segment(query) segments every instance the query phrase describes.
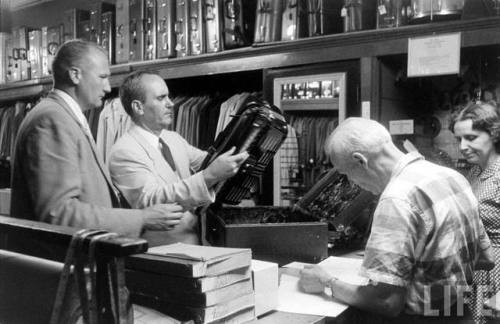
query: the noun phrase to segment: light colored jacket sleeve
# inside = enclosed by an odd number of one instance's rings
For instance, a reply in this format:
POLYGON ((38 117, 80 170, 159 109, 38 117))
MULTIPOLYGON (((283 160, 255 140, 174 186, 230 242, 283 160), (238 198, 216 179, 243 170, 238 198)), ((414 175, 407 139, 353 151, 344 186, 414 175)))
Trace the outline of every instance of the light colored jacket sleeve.
POLYGON ((112 201, 108 185, 95 158, 88 140, 75 122, 70 118, 61 113, 57 112, 53 114, 48 113, 32 123, 31 127, 22 132, 14 164, 15 172, 13 188, 16 192, 13 196, 13 216, 47 222, 53 224, 69 226, 80 228, 98 228, 126 235, 137 236, 141 233, 144 220, 142 211, 112 208, 112 201))
POLYGON ((171 148, 180 176, 175 173, 168 165, 159 152, 141 145, 129 136, 124 136, 112 149, 109 162, 110 171, 113 182, 119 189, 133 208, 143 208, 160 203, 171 203, 175 202, 189 209, 214 202, 215 196, 214 191, 208 189, 201 171, 192 173, 198 169, 207 153, 191 146, 184 140, 177 140, 171 148))

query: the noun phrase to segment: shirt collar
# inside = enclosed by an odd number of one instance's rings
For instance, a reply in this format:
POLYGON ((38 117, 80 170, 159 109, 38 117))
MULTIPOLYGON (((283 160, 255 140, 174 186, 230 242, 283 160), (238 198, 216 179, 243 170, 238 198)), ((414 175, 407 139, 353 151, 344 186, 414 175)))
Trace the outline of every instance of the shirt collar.
POLYGON ((391 179, 392 179, 401 173, 404 168, 411 163, 416 162, 414 161, 422 160, 424 159, 422 155, 419 152, 415 151, 416 152, 411 152, 406 154, 402 157, 400 158, 391 174, 391 179))
POLYGON ((148 131, 141 127, 136 125, 137 129, 137 131, 147 142, 147 143, 156 148, 159 148, 159 137, 156 135, 148 131))
POLYGON ((491 165, 486 168, 487 169, 482 170, 480 174, 479 173, 479 178, 482 180, 484 180, 496 174, 500 171, 500 157, 497 157, 496 161, 491 165))
POLYGON ((81 125, 86 129, 88 128, 88 124, 87 120, 84 115, 80 106, 70 95, 63 91, 59 89, 53 89, 54 94, 55 93, 62 98, 64 102, 68 105, 70 109, 74 114, 80 124, 81 125))

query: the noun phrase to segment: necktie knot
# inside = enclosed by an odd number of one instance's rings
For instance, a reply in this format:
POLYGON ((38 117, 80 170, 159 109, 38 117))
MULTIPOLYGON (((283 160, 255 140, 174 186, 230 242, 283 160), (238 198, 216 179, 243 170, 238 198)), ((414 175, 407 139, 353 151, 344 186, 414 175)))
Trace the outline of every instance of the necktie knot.
POLYGON ((162 138, 160 138, 159 141, 162 155, 173 170, 176 171, 176 169, 172 154, 170 150, 168 145, 166 144, 162 138))

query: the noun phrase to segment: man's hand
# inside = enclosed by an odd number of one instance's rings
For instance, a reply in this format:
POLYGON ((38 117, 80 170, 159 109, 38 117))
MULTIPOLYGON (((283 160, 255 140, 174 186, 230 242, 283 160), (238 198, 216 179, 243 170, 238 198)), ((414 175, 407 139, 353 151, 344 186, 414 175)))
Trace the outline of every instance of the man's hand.
POLYGON ((300 274, 299 286, 307 293, 322 293, 327 286, 331 289, 332 295, 336 300, 348 305, 357 307, 363 310, 380 314, 390 317, 396 317, 403 311, 406 301, 407 289, 402 286, 396 286, 380 282, 374 283, 371 282, 366 285, 359 285, 348 283, 334 277, 317 265, 310 265, 304 267, 300 274))
POLYGON ((306 265, 300 272, 300 276, 299 283, 300 287, 307 293, 319 293, 323 292, 325 288, 328 284, 334 277, 330 275, 318 265, 306 265))
POLYGON ((158 204, 145 209, 144 210, 145 217, 144 218, 144 224, 143 229, 146 230, 157 231, 172 230, 175 226, 179 224, 184 212, 183 206, 176 204, 158 204))
POLYGON ((219 182, 227 179, 235 175, 244 161, 249 157, 249 153, 245 152, 233 155, 235 149, 233 146, 232 148, 215 159, 206 169, 202 171, 206 183, 209 188, 219 182))

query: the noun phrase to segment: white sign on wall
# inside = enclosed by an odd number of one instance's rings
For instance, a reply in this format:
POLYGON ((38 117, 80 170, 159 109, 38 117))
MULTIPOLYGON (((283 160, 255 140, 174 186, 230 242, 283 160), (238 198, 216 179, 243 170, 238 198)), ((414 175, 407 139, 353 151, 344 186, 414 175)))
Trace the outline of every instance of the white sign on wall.
POLYGON ((362 106, 361 117, 363 118, 370 119, 371 114, 370 107, 370 101, 362 101, 362 106))
POLYGON ((408 60, 407 73, 408 77, 430 76, 435 75, 458 74, 460 69, 460 59, 461 37, 461 33, 449 34, 423 37, 409 38, 408 47, 408 60))
POLYGON ((413 119, 410 119, 406 120, 393 120, 389 121, 389 130, 390 134, 394 135, 413 134, 414 132, 414 123, 413 119))

